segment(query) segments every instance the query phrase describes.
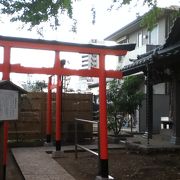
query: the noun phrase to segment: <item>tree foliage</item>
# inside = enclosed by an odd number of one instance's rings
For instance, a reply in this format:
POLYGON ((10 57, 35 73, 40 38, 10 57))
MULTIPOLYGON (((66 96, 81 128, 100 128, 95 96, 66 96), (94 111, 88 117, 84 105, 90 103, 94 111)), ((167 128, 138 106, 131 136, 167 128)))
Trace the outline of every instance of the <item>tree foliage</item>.
MULTIPOLYGON (((129 5, 135 0, 113 0, 113 3, 111 7, 113 8, 115 5, 117 9, 118 8, 119 8, 123 6, 124 5, 129 5)), ((155 6, 157 6, 157 0, 143 0, 143 5, 147 5, 146 4, 150 7, 155 6)), ((136 0, 137 5, 139 2, 139 0, 136 0)))
MULTIPOLYGON (((141 24, 142 26, 147 28, 150 32, 152 30, 157 23, 159 18, 167 13, 169 13, 171 17, 169 18, 172 20, 173 20, 177 17, 180 16, 180 8, 178 11, 177 7, 172 8, 168 10, 169 9, 162 8, 158 8, 157 5, 157 0, 143 0, 142 3, 142 5, 148 5, 146 6, 150 7, 150 11, 147 13, 146 13, 141 22, 141 24)), ((112 4, 110 9, 114 9, 112 8, 118 9, 122 7, 124 5, 129 5, 133 2, 137 2, 134 4, 139 5, 137 4, 141 2, 138 0, 113 0, 113 4, 112 4)))
MULTIPOLYGON (((27 28, 29 24, 29 30, 30 30, 35 27, 37 27, 44 22, 49 22, 49 23, 51 27, 56 29, 61 23, 61 14, 67 14, 72 21, 72 31, 75 32, 77 31, 77 21, 73 16, 73 3, 76 3, 76 0, 1 0, 0 3, 0 13, 10 15, 11 19, 10 18, 11 22, 19 21, 23 22, 26 26, 27 28)), ((161 10, 157 8, 157 0, 143 0, 141 5, 147 5, 152 8, 152 12, 151 10, 142 21, 142 25, 146 26, 150 31, 156 23, 159 16, 162 12, 161 10)), ((130 5, 134 3, 138 4, 141 2, 138 0, 112 0, 109 10, 122 8, 121 7, 124 5, 130 5)), ((96 20, 96 9, 92 7, 91 11, 92 15, 92 24, 95 24, 96 20)), ((38 28, 38 32, 42 35, 41 30, 42 28, 38 28)), ((180 13, 171 13, 176 16, 180 14, 180 13)), ((85 0, 80 0, 83 1, 85 0)))
POLYGON ((28 81, 23 83, 22 86, 24 89, 30 92, 43 92, 43 89, 46 88, 47 88, 47 84, 44 80, 42 81, 36 80, 38 81, 32 82, 28 80, 28 81))
MULTIPOLYGON (((56 27, 60 25, 60 15, 65 13, 71 18, 73 18, 73 9, 72 4, 76 2, 76 0, 1 0, 0 3, 0 13, 3 14, 11 15, 11 20, 12 22, 16 21, 20 21, 26 24, 30 24, 30 30, 34 27, 44 22, 50 22, 51 27, 56 27)), ((129 4, 134 0, 112 0, 112 8, 116 3, 120 6, 129 4)), ((156 5, 156 0, 144 0, 144 4, 148 4, 149 6, 156 5)), ((96 12, 95 8, 91 8, 92 14, 92 22, 94 25, 96 16, 96 12)), ((75 19, 73 19, 73 26, 76 26, 76 22, 77 23, 75 19)), ((76 27, 72 27, 74 28, 72 29, 76 31, 76 27)), ((83 1, 85 0, 80 0, 83 1)))
POLYGON ((108 129, 113 131, 114 135, 117 136, 119 135, 122 127, 125 122, 123 116, 124 118, 124 104, 122 94, 122 84, 119 80, 113 79, 109 84, 109 88, 107 93, 108 113, 108 129))
POLYGON ((72 18, 72 1, 70 0, 1 0, 0 3, 1 6, 0 11, 2 14, 7 14, 12 16, 11 20, 12 22, 16 21, 20 21, 26 24, 30 23, 30 29, 37 25, 39 25, 43 22, 45 22, 49 21, 53 19, 53 22, 51 22, 52 27, 54 27, 58 26, 60 22, 59 15, 64 13, 66 12, 69 17, 72 18))
POLYGON ((141 103, 142 100, 144 95, 143 96, 143 92, 140 90, 140 86, 141 86, 143 82, 143 78, 140 76, 130 76, 125 78, 123 83, 122 86, 122 93, 124 105, 124 111, 129 114, 133 114, 134 112, 141 103))
POLYGON ((142 85, 143 81, 142 77, 138 76, 132 76, 124 78, 124 81, 116 80, 112 80, 109 84, 109 89, 107 94, 108 110, 108 128, 113 131, 116 136, 120 133, 122 127, 125 122, 125 117, 128 113, 132 116, 137 108, 141 103, 143 99, 144 95, 142 91, 140 91, 140 85, 142 85))
POLYGON ((158 20, 158 16, 159 18, 162 14, 163 16, 163 10, 161 8, 153 7, 149 13, 147 13, 144 17, 141 22, 141 26, 145 27, 149 30, 151 31, 154 27, 156 24, 158 20))
POLYGON ((149 12, 145 14, 141 22, 141 26, 146 27, 150 32, 154 27, 154 25, 155 27, 160 17, 165 15, 168 14, 171 21, 173 22, 173 21, 176 17, 180 16, 180 9, 178 10, 177 8, 173 8, 169 9, 159 8, 155 6, 149 11, 149 12))

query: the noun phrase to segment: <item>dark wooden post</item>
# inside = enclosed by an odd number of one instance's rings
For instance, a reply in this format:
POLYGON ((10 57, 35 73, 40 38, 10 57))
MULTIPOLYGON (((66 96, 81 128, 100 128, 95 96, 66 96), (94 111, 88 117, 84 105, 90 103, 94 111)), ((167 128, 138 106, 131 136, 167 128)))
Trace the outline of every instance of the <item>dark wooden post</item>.
POLYGON ((3 153, 4 147, 3 149, 4 139, 4 124, 1 120, 0 125, 0 147, 1 145, 0 150, 0 179, 4 180, 2 179, 4 179, 4 168, 3 157, 4 151, 3 153))
POLYGON ((153 90, 152 75, 152 69, 148 64, 147 66, 147 72, 146 87, 147 85, 146 90, 147 88, 146 97, 146 123, 147 133, 148 145, 149 143, 149 139, 152 138, 153 124, 153 90))
POLYGON ((176 79, 173 79, 173 114, 172 112, 173 116, 173 134, 171 142, 175 144, 178 145, 180 144, 180 120, 179 122, 180 116, 180 109, 179 111, 180 105, 180 80, 176 79))

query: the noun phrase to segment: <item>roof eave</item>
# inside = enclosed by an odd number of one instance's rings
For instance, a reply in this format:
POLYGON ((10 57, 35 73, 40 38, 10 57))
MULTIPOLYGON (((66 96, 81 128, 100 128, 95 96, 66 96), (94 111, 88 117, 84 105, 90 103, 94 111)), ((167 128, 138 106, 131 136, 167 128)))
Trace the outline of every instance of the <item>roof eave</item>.
POLYGON ((117 31, 105 38, 104 40, 111 40, 116 41, 121 37, 133 32, 139 29, 141 20, 142 20, 142 17, 139 17, 139 18, 130 23, 117 31))

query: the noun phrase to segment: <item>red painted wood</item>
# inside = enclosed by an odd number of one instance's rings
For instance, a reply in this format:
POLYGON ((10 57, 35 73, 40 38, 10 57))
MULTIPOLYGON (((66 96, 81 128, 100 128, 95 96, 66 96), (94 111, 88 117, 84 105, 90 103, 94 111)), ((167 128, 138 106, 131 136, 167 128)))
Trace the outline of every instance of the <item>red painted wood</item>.
POLYGON ((47 135, 51 135, 52 133, 52 92, 51 88, 52 78, 51 76, 49 77, 48 86, 47 101, 47 135))
POLYGON ((1 63, 2 67, 2 69, 1 67, 3 75, 2 79, 5 80, 9 80, 10 78, 10 69, 11 71, 10 66, 10 60, 11 48, 7 46, 5 46, 4 49, 4 61, 2 65, 1 63))
MULTIPOLYGON (((89 70, 79 70, 63 68, 64 69, 52 68, 40 68, 28 67, 24 67, 19 65, 13 64, 14 65, 10 65, 10 72, 16 73, 20 73, 37 74, 45 74, 50 75, 54 74, 59 75, 70 76, 77 75, 75 76, 93 77, 99 77, 99 69, 93 68, 89 70)), ((109 78, 122 78, 122 72, 118 71, 108 70, 106 70, 106 77, 109 78)), ((1 73, 5 69, 4 65, 0 64, 0 69, 1 73)), ((55 88, 55 85, 52 85, 51 88, 55 88)))
POLYGON ((50 88, 51 90, 57 88, 57 85, 53 84, 50 86, 50 88))
MULTIPOLYGON (((60 89, 62 85, 61 78, 61 76, 57 75, 57 80, 56 95, 56 142, 61 140, 61 112, 62 114, 61 109, 61 91, 60 89)), ((57 50, 55 54, 55 59, 54 68, 57 70, 61 69, 61 65, 59 56, 59 52, 57 50)))
POLYGON ((106 75, 104 75, 108 78, 114 78, 121 79, 123 77, 123 73, 121 71, 117 71, 109 70, 104 72, 106 72, 106 75))
POLYGON ((114 49, 114 50, 110 48, 108 50, 108 47, 104 48, 101 48, 97 46, 97 48, 91 47, 86 47, 82 45, 84 44, 70 44, 64 43, 58 44, 57 42, 55 43, 47 44, 43 42, 42 43, 38 43, 30 41, 31 40, 24 42, 26 41, 21 41, 15 40, 11 41, 5 40, 0 39, 0 46, 9 46, 19 48, 37 49, 45 50, 60 51, 71 52, 75 52, 89 54, 104 54, 121 56, 126 55, 127 51, 128 50, 120 50, 114 49))
MULTIPOLYGON (((2 73, 3 73, 2 79, 5 80, 9 80, 10 78, 10 55, 11 51, 10 47, 5 46, 4 49, 4 56, 3 69, 2 73)), ((7 162, 7 158, 8 144, 7 146, 8 142, 8 122, 6 121, 4 121, 4 137, 3 152, 3 165, 5 165, 6 167, 7 162)))
POLYGON ((61 139, 61 89, 60 91, 61 85, 61 77, 59 76, 57 76, 57 81, 56 96, 56 141, 60 141, 61 139))
POLYGON ((101 54, 103 55, 100 55, 99 64, 100 68, 99 85, 99 93, 100 111, 100 145, 100 159, 103 160, 107 160, 108 158, 108 149, 107 132, 107 111, 106 94, 106 80, 105 63, 105 55, 101 54))
MULTIPOLYGON (((0 70, 3 74, 3 80, 9 80, 10 72, 19 73, 38 74, 57 75, 57 86, 50 83, 48 87, 49 93, 55 86, 57 91, 56 94, 56 141, 61 141, 61 89, 62 87, 61 76, 65 75, 66 76, 74 75, 92 77, 99 77, 100 106, 100 160, 108 160, 108 152, 107 129, 107 115, 106 92, 106 77, 115 78, 122 78, 122 73, 119 71, 105 71, 105 55, 113 55, 122 56, 127 54, 127 50, 114 49, 106 47, 106 48, 91 46, 87 46, 76 44, 59 43, 55 42, 48 43, 47 41, 41 41, 35 42, 35 40, 17 40, 17 38, 11 38, 11 40, 7 38, 0 38, 0 46, 4 46, 4 63, 0 65, 0 70), (10 65, 10 47, 22 48, 35 49, 50 50, 55 51, 55 63, 53 68, 41 68, 23 67, 18 64, 10 65), (101 68, 97 69, 94 68, 90 70, 76 70, 61 68, 59 54, 60 51, 72 52, 76 52, 88 54, 99 54, 100 60, 99 64, 101 68)), ((8 131, 8 125, 5 121, 4 126, 5 131, 4 138, 4 163, 6 164, 7 149, 8 131)), ((50 111, 52 110, 50 106, 51 102, 51 98, 49 95, 48 100, 48 114, 47 116, 51 115, 50 111)), ((47 133, 51 133, 51 120, 48 120, 47 125, 47 133)))

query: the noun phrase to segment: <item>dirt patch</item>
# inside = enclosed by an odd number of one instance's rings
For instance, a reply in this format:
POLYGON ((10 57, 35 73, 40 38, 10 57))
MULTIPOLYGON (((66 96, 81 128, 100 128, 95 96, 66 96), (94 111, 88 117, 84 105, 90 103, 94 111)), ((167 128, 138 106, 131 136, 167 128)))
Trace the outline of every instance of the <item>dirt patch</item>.
MULTIPOLYGON (((139 179, 148 180, 165 180, 180 179, 180 152, 172 153, 157 153, 149 154, 135 153, 125 150, 109 150, 109 174, 117 180, 141 180, 139 179)), ((97 157, 87 152, 80 152, 77 159, 75 159, 74 153, 65 153, 63 158, 55 159, 63 167, 73 176, 78 180, 94 180, 98 172, 98 162, 97 157)))

